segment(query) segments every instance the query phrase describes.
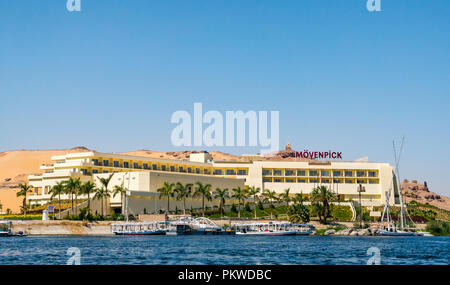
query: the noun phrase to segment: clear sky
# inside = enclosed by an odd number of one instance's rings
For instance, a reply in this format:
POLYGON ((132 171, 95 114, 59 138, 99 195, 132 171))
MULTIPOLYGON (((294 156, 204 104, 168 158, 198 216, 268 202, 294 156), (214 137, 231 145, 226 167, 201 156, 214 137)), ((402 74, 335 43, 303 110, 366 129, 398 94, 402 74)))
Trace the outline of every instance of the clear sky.
MULTIPOLYGON (((276 1, 272 0, 158 1, 81 0, 82 12, 67 12, 65 0, 2 0, 0 4, 0 151, 18 149, 50 149, 83 146, 100 151, 115 152, 143 149, 162 151, 183 150, 171 144, 170 135, 174 125, 170 123, 170 115, 177 110, 186 110, 193 113, 193 102, 202 102, 204 110, 268 110, 280 110, 280 145, 290 142, 296 150, 342 151, 344 160, 351 160, 367 155, 370 160, 393 163, 392 139, 406 138, 400 170, 401 178, 427 181, 432 191, 449 195, 448 177, 450 161, 450 0, 381 0, 382 12, 367 12, 365 0, 340 0, 276 1)), ((214 148, 209 149, 239 154, 258 151, 251 148, 214 148)))

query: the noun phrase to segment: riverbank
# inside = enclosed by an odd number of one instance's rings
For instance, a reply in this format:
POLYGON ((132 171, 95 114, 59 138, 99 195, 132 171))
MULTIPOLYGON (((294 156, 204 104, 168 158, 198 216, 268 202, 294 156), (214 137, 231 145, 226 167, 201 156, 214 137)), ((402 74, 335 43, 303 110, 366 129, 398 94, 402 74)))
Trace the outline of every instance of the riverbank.
MULTIPOLYGON (((12 228, 13 232, 17 232, 21 231, 29 235, 80 235, 87 236, 112 235, 110 228, 112 221, 97 221, 93 222, 83 221, 51 220, 46 221, 28 220, 24 221, 16 220, 12 222, 12 228)), ((316 234, 323 235, 351 235, 352 230, 354 235, 371 235, 378 226, 378 223, 373 223, 369 224, 369 230, 359 230, 353 229, 354 223, 350 222, 341 222, 332 224, 324 225, 314 221, 310 222, 316 229, 316 234), (354 233, 356 232, 361 233, 359 234, 354 233)), ((222 220, 214 220, 215 223, 220 226, 229 225, 229 220, 224 219, 222 220)), ((417 228, 424 229, 426 225, 421 223, 417 228)), ((256 220, 259 222, 267 222, 270 220, 256 220)), ((256 222, 251 220, 245 220, 244 222, 256 222)), ((236 220, 232 220, 232 223, 236 223, 236 220)))
POLYGON ((110 228, 111 222, 107 221, 88 222, 86 221, 41 221, 28 220, 24 221, 12 221, 12 231, 17 232, 21 231, 29 235, 85 235, 89 236, 108 235, 112 235, 110 228))

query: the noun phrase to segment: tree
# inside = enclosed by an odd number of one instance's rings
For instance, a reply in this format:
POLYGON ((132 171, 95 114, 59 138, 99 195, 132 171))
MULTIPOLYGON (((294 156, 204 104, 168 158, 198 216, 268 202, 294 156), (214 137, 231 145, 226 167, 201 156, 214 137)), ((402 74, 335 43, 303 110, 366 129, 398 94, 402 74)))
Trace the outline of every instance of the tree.
POLYGON ((114 197, 118 194, 120 194, 121 199, 122 213, 123 214, 125 215, 125 202, 128 189, 124 187, 124 186, 123 182, 119 187, 119 185, 115 185, 113 189, 113 197, 114 197))
POLYGON ((98 177, 99 181, 104 189, 104 193, 105 192, 103 196, 102 201, 105 200, 105 207, 107 211, 107 198, 110 197, 109 191, 108 190, 108 186, 114 174, 115 173, 111 173, 108 177, 98 177))
POLYGON ((237 199, 238 199, 238 218, 240 218, 240 211, 241 201, 245 200, 247 193, 248 192, 244 189, 240 187, 237 187, 232 189, 233 193, 231 197, 237 199))
POLYGON ((66 193, 71 195, 72 210, 72 214, 74 214, 74 194, 79 191, 79 188, 81 184, 80 178, 72 178, 72 177, 68 180, 64 182, 65 186, 66 193))
POLYGON ((97 188, 95 194, 93 198, 94 199, 100 200, 101 204, 101 215, 104 216, 103 205, 103 199, 107 196, 105 195, 109 195, 102 186, 101 188, 97 188))
POLYGON ((229 196, 228 189, 226 188, 224 189, 216 188, 215 194, 214 198, 220 200, 219 209, 222 217, 224 213, 224 208, 226 200, 230 198, 229 196))
POLYGON ((254 209, 254 217, 256 220, 257 216, 257 204, 259 201, 258 197, 258 193, 261 191, 259 187, 251 186, 248 191, 248 195, 253 197, 254 209))
POLYGON ((311 199, 311 203, 318 213, 319 219, 321 223, 325 224, 327 223, 327 219, 330 213, 330 203, 336 199, 336 195, 332 192, 325 186, 318 186, 313 189, 313 190, 310 195, 311 199))
POLYGON ((288 213, 289 221, 293 223, 298 223, 303 222, 301 223, 306 223, 310 221, 310 212, 308 208, 304 205, 303 204, 303 198, 302 194, 296 194, 295 200, 294 204, 288 207, 288 213))
POLYGON ((186 184, 183 185, 183 184, 179 182, 176 184, 175 191, 177 194, 177 200, 183 200, 183 214, 186 215, 186 203, 185 205, 186 200, 191 194, 193 184, 190 183, 186 184))
POLYGON ((290 200, 291 202, 292 200, 292 198, 290 196, 290 188, 286 189, 285 189, 283 193, 280 194, 280 199, 285 202, 286 202, 286 210, 288 210, 290 200))
POLYGON ((27 194, 32 192, 32 186, 25 183, 24 184, 20 183, 19 186, 20 190, 16 193, 16 196, 19 197, 23 196, 24 197, 23 199, 22 208, 24 215, 24 219, 26 218, 27 208, 27 201, 26 203, 27 194))
POLYGON ((175 184, 173 183, 164 182, 162 187, 156 190, 159 194, 159 199, 161 199, 163 197, 167 197, 167 202, 166 217, 169 213, 170 207, 170 197, 173 197, 174 193, 174 188, 175 184))
POLYGON ((96 192, 96 188, 95 184, 90 181, 87 181, 81 185, 81 193, 87 195, 88 201, 88 207, 87 205, 88 215, 90 212, 90 194, 94 193, 96 192))
POLYGON ((205 198, 209 201, 213 200, 212 199, 211 190, 211 185, 209 184, 204 185, 200 182, 196 182, 196 188, 193 196, 196 197, 202 196, 202 212, 203 218, 205 215, 205 198))
POLYGON ((64 194, 66 190, 65 187, 64 182, 60 181, 62 182, 57 182, 51 189, 49 192, 51 195, 51 199, 53 199, 53 197, 58 196, 59 212, 59 219, 61 219, 61 194, 64 194))
POLYGON ((270 216, 272 220, 273 217, 273 213, 274 203, 277 199, 277 196, 275 191, 270 191, 269 189, 265 189, 263 193, 264 201, 264 202, 269 204, 270 212, 270 216))

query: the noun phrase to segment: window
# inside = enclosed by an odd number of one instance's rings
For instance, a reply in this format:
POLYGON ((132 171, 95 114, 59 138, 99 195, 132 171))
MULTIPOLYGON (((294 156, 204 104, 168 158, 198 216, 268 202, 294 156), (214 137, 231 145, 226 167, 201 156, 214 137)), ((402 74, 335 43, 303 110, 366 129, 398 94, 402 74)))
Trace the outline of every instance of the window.
POLYGON ((351 171, 345 171, 345 177, 353 177, 353 172, 351 171))
POLYGON ((263 178, 263 182, 270 182, 273 180, 270 178, 263 178))
POLYGON ((327 170, 322 170, 321 173, 321 175, 326 177, 330 176, 330 172, 327 170))
POLYGON ((367 183, 366 180, 361 179, 357 179, 357 184, 366 184, 367 183))
POLYGON ((129 162, 124 162, 123 165, 124 168, 129 168, 129 162))
POLYGON ((147 163, 143 163, 143 167, 144 169, 148 169, 148 164, 147 163))
POLYGON ((192 172, 192 168, 190 167, 188 167, 187 170, 188 173, 191 173, 192 172))
POLYGON ((322 183, 330 183, 330 179, 322 179, 322 183))
POLYGON ((309 183, 318 183, 319 181, 319 180, 315 178, 311 178, 309 181, 311 182, 309 183))
POLYGON ((98 170, 94 169, 92 171, 93 174, 97 174, 98 172, 98 170))
POLYGON ((161 165, 161 169, 162 171, 166 171, 167 168, 166 165, 161 165))
POLYGON ((300 183, 306 183, 306 180, 304 179, 298 179, 297 182, 300 183))
POLYGON ((247 171, 244 169, 239 169, 238 171, 238 175, 247 175, 247 171))
POLYGON ((333 171, 333 176, 335 177, 342 176, 342 171, 333 171))
POLYGON ((87 175, 87 169, 80 169, 83 174, 83 175, 87 175))
POLYGON ((376 171, 369 171, 368 174, 369 177, 377 177, 377 175, 376 171))
POLYGON ((92 159, 93 164, 95 165, 99 165, 98 160, 99 159, 92 159))
POLYGON ((214 172, 215 175, 222 175, 222 170, 220 169, 215 169, 214 172))
POLYGON ((294 174, 294 170, 286 170, 285 173, 286 176, 293 176, 294 174))
POLYGON ((354 182, 354 181, 350 179, 346 179, 345 182, 347 184, 353 184, 354 182))
POLYGON ((115 167, 119 167, 119 161, 113 161, 113 166, 115 167))
POLYGON ((170 171, 173 172, 175 171, 175 168, 172 164, 170 167, 170 171))
POLYGON ((135 162, 134 164, 133 162, 133 167, 135 168, 139 168, 139 164, 135 162))
POLYGON ((294 179, 290 178, 286 179, 286 182, 289 183, 293 183, 296 181, 294 179))
POLYGON ((318 171, 314 170, 310 170, 309 172, 309 176, 318 176, 318 171))
POLYGON ((336 184, 343 183, 343 180, 339 179, 333 179, 333 183, 338 183, 336 184))
POLYGON ((357 177, 364 177, 365 175, 365 171, 357 171, 357 177))
POLYGON ((195 171, 198 175, 200 173, 200 169, 198 168, 196 168, 195 171))
POLYGON ((226 171, 226 175, 235 175, 236 174, 234 170, 235 169, 227 169, 226 171))
POLYGON ((284 181, 280 178, 276 178, 275 177, 274 182, 280 183, 278 182, 282 182, 284 181))
POLYGON ((209 170, 208 169, 204 169, 204 174, 209 174, 209 170))
POLYGON ((108 173, 108 171, 107 170, 103 170, 103 173, 108 173))
POLYGON ((282 176, 282 170, 274 170, 273 173, 274 176, 282 176))
POLYGON ((263 168, 262 173, 263 176, 267 176, 271 175, 272 171, 271 173, 271 170, 264 169, 263 168))
POLYGON ((109 166, 109 161, 107 160, 103 160, 103 165, 105 166, 109 166))
POLYGON ((306 171, 304 170, 298 170, 297 172, 297 176, 306 176, 306 171))
POLYGON ((157 164, 152 164, 152 170, 157 170, 157 164))
POLYGON ((374 179, 370 180, 369 179, 369 184, 377 184, 377 180, 372 180, 374 179))
POLYGON ((177 169, 179 169, 179 172, 185 172, 184 168, 181 166, 177 169))

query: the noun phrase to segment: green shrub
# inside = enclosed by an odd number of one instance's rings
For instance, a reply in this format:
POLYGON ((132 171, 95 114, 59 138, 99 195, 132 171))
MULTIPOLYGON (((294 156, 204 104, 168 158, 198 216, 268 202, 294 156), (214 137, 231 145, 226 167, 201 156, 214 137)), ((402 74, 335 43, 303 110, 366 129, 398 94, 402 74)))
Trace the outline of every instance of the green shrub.
POLYGON ((426 231, 427 231, 434 235, 445 236, 450 235, 450 222, 446 221, 432 221, 428 223, 426 227, 426 231))
POLYGON ((350 206, 334 205, 333 203, 330 207, 331 215, 334 219, 341 221, 349 221, 351 220, 353 216, 350 206))

